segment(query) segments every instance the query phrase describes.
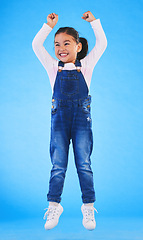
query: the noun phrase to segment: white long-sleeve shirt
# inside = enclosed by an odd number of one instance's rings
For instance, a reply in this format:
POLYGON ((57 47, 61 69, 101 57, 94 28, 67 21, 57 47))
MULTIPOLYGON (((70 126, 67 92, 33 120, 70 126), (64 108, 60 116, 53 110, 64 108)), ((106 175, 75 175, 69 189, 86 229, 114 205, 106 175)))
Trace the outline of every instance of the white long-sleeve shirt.
MULTIPOLYGON (((107 40, 99 19, 98 19, 91 22, 90 23, 93 29, 96 39, 96 43, 94 47, 90 53, 83 59, 79 60, 81 61, 81 71, 84 77, 87 84, 88 88, 90 87, 91 80, 93 69, 105 50, 107 46, 107 40)), ((45 23, 44 23, 42 27, 33 40, 32 45, 34 51, 36 55, 46 70, 49 77, 52 89, 53 90, 54 85, 58 69, 58 60, 54 59, 47 51, 44 47, 43 44, 49 34, 52 30, 52 28, 45 23)), ((65 63, 63 70, 72 70, 76 69, 75 65, 72 63, 65 63)))

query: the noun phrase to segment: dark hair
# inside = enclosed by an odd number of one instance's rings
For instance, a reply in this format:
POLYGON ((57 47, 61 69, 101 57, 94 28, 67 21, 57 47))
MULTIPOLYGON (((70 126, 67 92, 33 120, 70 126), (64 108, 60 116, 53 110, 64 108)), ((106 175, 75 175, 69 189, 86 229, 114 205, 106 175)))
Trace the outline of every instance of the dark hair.
POLYGON ((64 33, 65 33, 72 36, 78 45, 79 42, 81 42, 82 46, 82 50, 77 54, 77 59, 80 60, 84 58, 87 54, 88 50, 88 42, 85 38, 79 37, 79 34, 74 28, 70 27, 61 27, 63 28, 59 28, 55 34, 56 37, 57 34, 64 33))

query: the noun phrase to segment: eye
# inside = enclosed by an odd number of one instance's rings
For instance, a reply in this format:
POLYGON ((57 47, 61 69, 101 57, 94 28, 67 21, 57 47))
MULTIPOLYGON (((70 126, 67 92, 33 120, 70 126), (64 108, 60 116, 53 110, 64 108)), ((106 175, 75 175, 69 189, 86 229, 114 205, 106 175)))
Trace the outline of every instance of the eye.
POLYGON ((71 45, 68 43, 68 42, 64 44, 66 45, 71 45))
POLYGON ((60 46, 60 44, 56 43, 55 46, 60 46))

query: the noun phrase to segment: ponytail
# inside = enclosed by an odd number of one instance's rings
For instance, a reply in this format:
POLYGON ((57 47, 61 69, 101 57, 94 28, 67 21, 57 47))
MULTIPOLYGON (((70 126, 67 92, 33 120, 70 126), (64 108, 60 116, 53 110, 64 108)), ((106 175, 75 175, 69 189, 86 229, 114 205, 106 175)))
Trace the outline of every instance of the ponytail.
POLYGON ((88 41, 84 38, 80 37, 79 40, 79 41, 82 45, 82 49, 77 55, 77 59, 80 60, 82 59, 87 55, 88 51, 88 41))

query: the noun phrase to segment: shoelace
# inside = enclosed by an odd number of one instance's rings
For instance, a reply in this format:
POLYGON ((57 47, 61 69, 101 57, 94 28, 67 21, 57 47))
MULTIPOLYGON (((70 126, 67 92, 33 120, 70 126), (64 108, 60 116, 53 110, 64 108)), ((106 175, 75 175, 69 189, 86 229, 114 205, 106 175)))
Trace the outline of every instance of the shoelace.
POLYGON ((44 218, 45 220, 47 216, 47 220, 49 220, 53 219, 56 212, 56 207, 50 207, 48 208, 43 209, 48 211, 45 212, 43 219, 44 218))
POLYGON ((89 207, 85 207, 84 211, 86 220, 89 221, 94 221, 94 212, 95 210, 97 214, 98 212, 94 207, 90 208, 91 207, 87 208, 89 207))

